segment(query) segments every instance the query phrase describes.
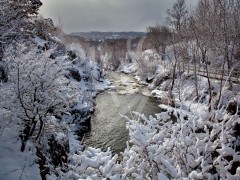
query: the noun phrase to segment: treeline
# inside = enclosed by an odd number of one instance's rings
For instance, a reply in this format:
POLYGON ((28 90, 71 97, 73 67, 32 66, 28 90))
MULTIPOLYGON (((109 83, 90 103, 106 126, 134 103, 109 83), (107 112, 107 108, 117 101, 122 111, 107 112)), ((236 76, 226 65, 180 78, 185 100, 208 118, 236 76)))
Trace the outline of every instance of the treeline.
POLYGON ((184 0, 178 0, 173 4, 172 9, 167 10, 167 17, 164 25, 157 25, 148 27, 147 32, 147 38, 151 45, 163 56, 162 59, 164 58, 166 46, 169 45, 178 43, 182 45, 181 48, 176 49, 183 52, 177 52, 185 60, 189 59, 209 64, 209 53, 216 53, 216 55, 223 55, 223 59, 226 64, 227 69, 230 70, 235 65, 236 61, 239 57, 240 27, 240 21, 239 17, 240 13, 240 0, 200 0, 194 9, 187 9, 187 7, 184 0), (190 48, 193 52, 188 52, 190 48), (194 43, 192 48, 191 43, 194 43))
POLYGON ((210 96, 209 101, 210 105, 212 100, 211 74, 214 74, 220 81, 220 89, 219 102, 222 91, 223 81, 227 79, 229 83, 229 87, 231 90, 233 77, 239 78, 238 70, 240 65, 239 63, 240 53, 239 45, 240 41, 240 0, 199 0, 195 8, 188 9, 184 0, 177 0, 173 5, 171 9, 168 9, 165 24, 158 24, 147 28, 147 39, 151 46, 153 48, 158 52, 161 57, 161 60, 170 64, 172 71, 172 82, 171 91, 172 91, 177 74, 181 74, 183 72, 193 72, 195 76, 195 81, 196 93, 198 97, 198 76, 200 71, 204 73, 208 80, 208 92, 210 96))

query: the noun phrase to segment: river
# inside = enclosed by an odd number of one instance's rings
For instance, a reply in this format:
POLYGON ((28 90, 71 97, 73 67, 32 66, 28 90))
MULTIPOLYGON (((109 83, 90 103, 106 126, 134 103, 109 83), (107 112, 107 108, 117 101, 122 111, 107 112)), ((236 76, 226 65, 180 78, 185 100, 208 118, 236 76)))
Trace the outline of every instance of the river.
POLYGON ((158 106, 159 102, 157 100, 150 96, 150 92, 147 87, 143 85, 139 85, 132 75, 114 72, 109 72, 109 79, 113 84, 114 87, 107 91, 98 95, 96 99, 96 110, 93 117, 91 121, 91 129, 89 133, 85 134, 84 142, 85 146, 91 146, 97 148, 101 148, 104 152, 110 146, 113 153, 118 153, 123 151, 126 146, 126 142, 129 138, 128 134, 128 130, 126 128, 126 120, 120 116, 125 115, 131 117, 130 111, 135 111, 143 113, 147 116, 156 114, 162 111, 158 106))

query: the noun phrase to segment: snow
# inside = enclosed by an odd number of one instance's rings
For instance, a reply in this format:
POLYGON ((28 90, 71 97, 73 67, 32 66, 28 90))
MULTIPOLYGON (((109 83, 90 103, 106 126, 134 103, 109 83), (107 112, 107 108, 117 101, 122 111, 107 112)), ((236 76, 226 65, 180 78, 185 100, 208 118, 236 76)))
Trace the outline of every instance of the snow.
POLYGON ((34 42, 39 46, 44 47, 47 42, 48 41, 44 41, 46 40, 40 38, 39 36, 35 36, 33 39, 34 42))
POLYGON ((158 173, 158 179, 161 180, 168 180, 170 179, 166 177, 165 174, 161 173, 158 173))
MULTIPOLYGON (((60 88, 60 90, 56 92, 48 88, 49 92, 43 91, 40 96, 46 100, 52 100, 48 97, 57 97, 56 104, 67 99, 76 99, 74 108, 79 109, 88 108, 86 109, 93 112, 93 98, 101 91, 103 91, 109 87, 111 83, 101 77, 98 65, 92 59, 87 59, 81 48, 75 44, 71 44, 67 49, 72 50, 78 55, 79 59, 73 64, 67 61, 68 57, 66 55, 58 57, 54 60, 48 61, 47 57, 51 54, 52 50, 47 51, 42 54, 38 54, 34 56, 34 47, 29 53, 27 48, 23 44, 21 47, 22 54, 16 58, 12 58, 16 61, 22 62, 21 66, 25 66, 22 70, 21 84, 21 88, 25 87, 29 89, 42 85, 38 78, 42 78, 44 83, 43 85, 47 87, 60 88), (73 79, 67 79, 64 77, 68 68, 75 68, 79 73, 82 81, 78 82, 73 79), (24 78, 36 79, 34 84, 29 83, 32 81, 23 82, 24 78), (52 81, 52 76, 58 78, 56 82, 52 81), (71 94, 77 89, 78 94, 71 94), (59 67, 61 67, 61 71, 57 71, 59 67), (29 71, 33 66, 34 70, 29 71), (68 88, 72 88, 70 93, 68 88), (47 62, 43 63, 43 59, 47 62), (45 69, 41 69, 44 65, 45 69), (66 82, 67 86, 63 86, 66 82), (42 55, 44 58, 40 59, 42 55), (25 70, 29 72, 24 73, 25 70)), ((38 143, 34 142, 31 138, 27 142, 24 153, 20 151, 22 140, 18 137, 23 128, 22 120, 18 118, 18 113, 20 113, 21 109, 17 107, 15 91, 14 90, 14 83, 5 83, 0 85, 0 93, 5 95, 0 98, 0 111, 1 131, 0 138, 1 142, 0 147, 0 179, 41 179, 39 167, 37 163, 36 149, 35 147, 38 143), (14 112, 7 111, 8 108, 14 112)), ((56 141, 58 141, 60 145, 68 139, 70 149, 69 158, 73 164, 78 159, 76 153, 81 152, 84 148, 75 133, 77 126, 73 122, 73 116, 69 112, 61 111, 64 113, 62 121, 60 122, 53 116, 48 118, 45 124, 48 127, 47 132, 42 139, 42 144, 46 148, 50 148, 47 142, 48 136, 52 131, 56 141)), ((37 45, 43 46, 46 42, 46 41, 36 36, 33 40, 37 45)), ((32 113, 38 112, 44 105, 34 102, 33 104, 34 108, 32 113)), ((103 163, 107 160, 104 154, 98 150, 99 154, 98 159, 99 157, 103 163)), ((66 177, 80 177, 75 174, 69 172, 63 175, 66 177)), ((61 168, 49 169, 62 175, 61 168)), ((53 173, 47 176, 47 179, 56 179, 57 177, 53 173)), ((91 162, 94 167, 96 160, 92 161, 90 158, 87 162, 91 162)), ((56 38, 52 37, 56 42, 61 41, 56 38)), ((10 77, 16 77, 13 73, 10 77)), ((8 58, 11 58, 11 54, 9 54, 8 58)), ((110 166, 109 164, 107 169, 109 170, 110 166)), ((82 163, 83 168, 86 167, 82 163)), ((46 155, 46 158, 51 158, 46 155)), ((90 149, 88 152, 92 152, 90 149)), ((51 102, 48 103, 50 106, 51 102)))
POLYGON ((69 145, 70 151, 69 155, 72 156, 74 156, 75 153, 79 151, 82 151, 83 149, 83 145, 79 142, 78 137, 79 136, 75 135, 75 131, 77 130, 75 124, 71 124, 70 126, 69 124, 68 133, 69 145))
POLYGON ((124 65, 120 66, 120 69, 119 67, 120 71, 128 74, 133 73, 137 70, 138 67, 137 67, 136 63, 126 63, 128 64, 122 64, 124 65))
POLYGON ((66 138, 66 135, 62 132, 57 132, 55 138, 56 140, 60 142, 66 138))
MULTIPOLYGON (((208 112, 209 106, 208 102, 209 98, 208 91, 208 83, 206 77, 198 76, 198 85, 199 97, 196 98, 193 74, 184 73, 176 79, 173 94, 175 105, 173 108, 168 102, 170 80, 164 81, 161 85, 156 87, 152 84, 147 85, 152 89, 151 94, 163 102, 158 106, 167 111, 156 115, 158 121, 163 127, 159 129, 153 123, 150 131, 146 129, 150 128, 143 115, 137 115, 142 118, 143 124, 139 124, 139 119, 132 120, 126 117, 128 121, 127 127, 129 128, 130 140, 132 146, 125 151, 124 163, 129 162, 125 165, 130 169, 132 164, 137 161, 139 169, 143 170, 141 164, 146 160, 141 157, 146 155, 148 158, 155 157, 155 162, 161 162, 167 170, 161 174, 156 174, 163 179, 168 179, 167 174, 171 174, 173 178, 179 177, 180 173, 183 179, 201 179, 217 177, 218 176, 208 172, 211 168, 211 162, 214 161, 215 168, 223 179, 237 179, 239 176, 239 167, 236 171, 236 174, 232 175, 227 171, 232 168, 232 163, 238 161, 239 155, 232 146, 232 141, 239 145, 239 140, 234 138, 231 133, 234 126, 233 119, 239 123, 239 116, 229 117, 226 111, 227 102, 239 102, 239 85, 233 84, 233 90, 227 89, 227 81, 224 82, 222 97, 220 103, 220 108, 214 111, 208 112), (177 120, 177 124, 172 124, 168 122, 172 115, 176 116, 177 120), (220 154, 218 158, 208 156, 208 154, 215 152, 220 154), (232 162, 227 162, 224 158, 233 156, 232 162), (176 165, 179 158, 186 164, 176 165), (181 152, 186 155, 186 160, 181 159, 181 152), (201 169, 189 171, 201 165, 201 169), (157 128, 158 135, 154 133, 157 128), (160 155, 166 151, 165 156, 160 155), (153 133, 146 133, 146 130, 153 133), (203 132, 194 133, 200 130, 203 132), (186 154, 185 149, 190 153, 186 154), (171 154, 174 156, 167 157, 171 154), (186 168, 184 173, 182 170, 186 168), (136 159, 136 153, 138 156, 136 159)), ((138 82, 141 82, 143 78, 139 72, 129 70, 133 63, 121 65, 121 71, 127 73, 133 73, 138 82)), ((211 79, 212 92, 216 94, 220 91, 220 81, 211 79)), ((156 79, 168 72, 161 63, 154 74, 156 79)), ((128 172, 125 168, 125 172, 131 173, 132 177, 139 177, 139 171, 134 169, 128 172)), ((215 103, 218 97, 214 95, 212 101, 215 103)), ((150 166, 146 162, 145 167, 150 166)), ((153 121, 150 117, 148 121, 153 121)), ((135 55, 131 54, 132 58, 135 55)), ((137 66, 136 61, 134 66, 137 66)), ((152 77, 147 75, 147 78, 152 77)), ((146 53, 152 53, 151 51, 146 53)), ((170 56, 168 58, 174 58, 170 56)))
MULTIPOLYGON (((237 179, 240 175, 240 168, 233 169, 233 162, 240 162, 240 156, 236 149, 239 144, 239 137, 235 135, 235 125, 240 123, 238 114, 232 115, 225 110, 228 102, 238 101, 240 97, 239 86, 233 83, 233 90, 228 89, 226 80, 222 89, 222 96, 218 104, 216 104, 220 88, 218 80, 211 80, 212 92, 217 95, 213 96, 212 104, 208 103, 210 97, 206 77, 198 76, 198 97, 196 97, 196 89, 192 72, 179 73, 171 95, 169 91, 171 83, 170 74, 172 70, 168 67, 173 61, 172 47, 168 46, 166 54, 166 61, 161 61, 159 55, 151 49, 140 53, 129 52, 133 63, 122 63, 118 70, 127 74, 133 74, 140 84, 148 85, 152 95, 161 101, 160 107, 165 110, 154 117, 147 117, 136 112, 132 112, 132 119, 125 117, 127 121, 126 127, 129 131, 130 139, 124 152, 122 161, 118 161, 119 156, 112 154, 110 148, 105 152, 91 147, 85 148, 77 139, 75 132, 77 128, 72 114, 64 109, 57 109, 64 115, 60 123, 54 116, 46 118, 49 131, 53 130, 55 139, 60 143, 68 138, 70 148, 67 172, 63 172, 60 167, 55 167, 54 172, 46 177, 49 179, 125 179, 129 178, 142 179, 200 179, 216 179, 220 177, 224 179, 237 179), (67 131, 57 131, 56 127, 64 127, 67 131), (157 79, 163 80, 159 85, 154 84, 157 79), (208 111, 210 105, 215 107, 215 111, 208 111), (153 83, 146 82, 153 80, 153 83), (230 170, 237 171, 232 173, 230 170)), ((94 107, 93 99, 100 92, 110 88, 117 88, 111 85, 111 82, 100 77, 100 68, 93 59, 88 58, 80 45, 74 43, 67 46, 67 50, 74 51, 78 57, 71 62, 67 62, 68 56, 64 55, 55 60, 42 62, 53 50, 47 52, 46 56, 36 62, 33 48, 30 53, 28 48, 22 47, 20 57, 15 57, 10 61, 15 63, 12 67, 21 67, 20 89, 29 92, 41 86, 39 79, 44 80, 44 84, 50 92, 42 92, 39 96, 43 99, 49 99, 54 96, 58 99, 53 102, 58 103, 74 98, 72 109, 85 110, 93 113, 94 107), (74 78, 64 78, 68 68, 73 68, 82 76, 78 83, 74 78), (51 79, 52 75, 57 78, 56 82, 51 79), (63 71, 54 73, 60 67, 63 71), (56 87, 61 87, 58 91, 54 91, 56 87), (49 70, 48 74, 44 70, 49 70), (50 89, 51 84, 54 88, 50 89)), ((36 142, 32 139, 28 140, 24 152, 20 152, 21 142, 19 134, 22 130, 22 121, 19 117, 20 110, 13 100, 16 96, 11 84, 0 84, 1 91, 6 97, 0 97, 0 128, 1 132, 0 137, 0 179, 41 179, 36 154, 36 142), (9 98, 10 104, 4 103, 9 98), (8 111, 11 107, 12 112, 8 111)), ((25 103, 33 108, 31 116, 52 102, 43 104, 31 101, 31 95, 25 95, 23 100, 30 100, 25 103)), ((35 35, 33 40, 37 45, 43 46, 48 42, 35 35)), ((63 41, 49 34, 50 39, 56 43, 63 45, 63 41)), ((128 86, 131 82, 127 78, 121 82, 121 86, 128 86)), ((223 56, 213 58, 211 53, 211 59, 222 61, 223 56)), ((101 58, 106 61, 109 54, 105 54, 101 58)), ((10 77, 17 77, 14 73, 10 77)))
MULTIPOLYGON (((4 116, 0 118, 1 124, 0 131, 1 129, 0 140, 0 175, 0 179, 14 180, 17 179, 34 179, 39 180, 41 179, 40 174, 40 172, 38 164, 36 164, 37 157, 36 156, 36 149, 32 143, 28 142, 26 146, 26 150, 23 152, 20 151, 21 143, 21 141, 19 137, 19 123, 18 125, 19 120, 15 119, 9 119, 8 117, 4 116), (3 125, 7 123, 7 127, 3 125)), ((0 114, 8 114, 8 112, 3 112, 0 108, 0 114)))
POLYGON ((108 80, 101 80, 103 81, 95 84, 95 89, 98 93, 99 90, 100 92, 112 87, 114 86, 110 86, 111 84, 112 83, 108 80))

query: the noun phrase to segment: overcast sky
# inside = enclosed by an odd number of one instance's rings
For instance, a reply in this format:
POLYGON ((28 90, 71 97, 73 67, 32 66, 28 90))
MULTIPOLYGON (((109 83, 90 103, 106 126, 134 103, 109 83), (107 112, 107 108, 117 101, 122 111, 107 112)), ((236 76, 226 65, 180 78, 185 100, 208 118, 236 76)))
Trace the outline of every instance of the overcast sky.
MULTIPOLYGON (((96 31, 145 31, 148 26, 158 23, 162 23, 166 16, 166 10, 172 7, 174 0, 42 0, 43 5, 40 10, 40 14, 41 14, 46 18, 52 18, 57 25, 60 18, 63 25, 64 31, 68 33, 73 32, 96 31)), ((194 6, 198 0, 186 0, 186 4, 189 6, 194 6)))

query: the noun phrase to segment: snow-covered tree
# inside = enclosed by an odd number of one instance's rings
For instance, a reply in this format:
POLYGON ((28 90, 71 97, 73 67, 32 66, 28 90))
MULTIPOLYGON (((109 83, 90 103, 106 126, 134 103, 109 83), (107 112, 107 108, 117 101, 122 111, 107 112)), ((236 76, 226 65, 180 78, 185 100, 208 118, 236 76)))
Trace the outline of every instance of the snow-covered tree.
POLYGON ((0 60, 2 59, 4 50, 3 49, 6 44, 10 41, 20 36, 24 36, 27 32, 31 26, 29 21, 26 20, 30 18, 37 14, 38 14, 38 10, 42 4, 40 0, 10 0, 1 0, 0 3, 0 27, 1 25, 0 32, 0 60))
POLYGON ((168 9, 167 12, 168 15, 167 20, 170 25, 172 25, 173 29, 178 32, 180 32, 185 23, 186 23, 187 15, 188 12, 186 7, 185 0, 178 0, 173 4, 172 9, 168 9))
POLYGON ((30 138, 36 140, 40 137, 42 132, 47 126, 49 118, 54 115, 59 117, 68 111, 70 106, 78 102, 79 88, 78 83, 72 84, 65 76, 69 73, 68 69, 72 66, 65 56, 54 59, 47 58, 52 54, 50 50, 43 53, 32 47, 30 52, 24 45, 19 45, 8 50, 9 54, 7 61, 9 62, 10 72, 10 81, 14 83, 16 96, 17 97, 15 106, 11 107, 14 113, 15 113, 25 122, 26 128, 26 132, 23 136, 23 143, 22 150, 24 150, 25 143, 30 138), (18 109, 18 111, 14 110, 18 109))

